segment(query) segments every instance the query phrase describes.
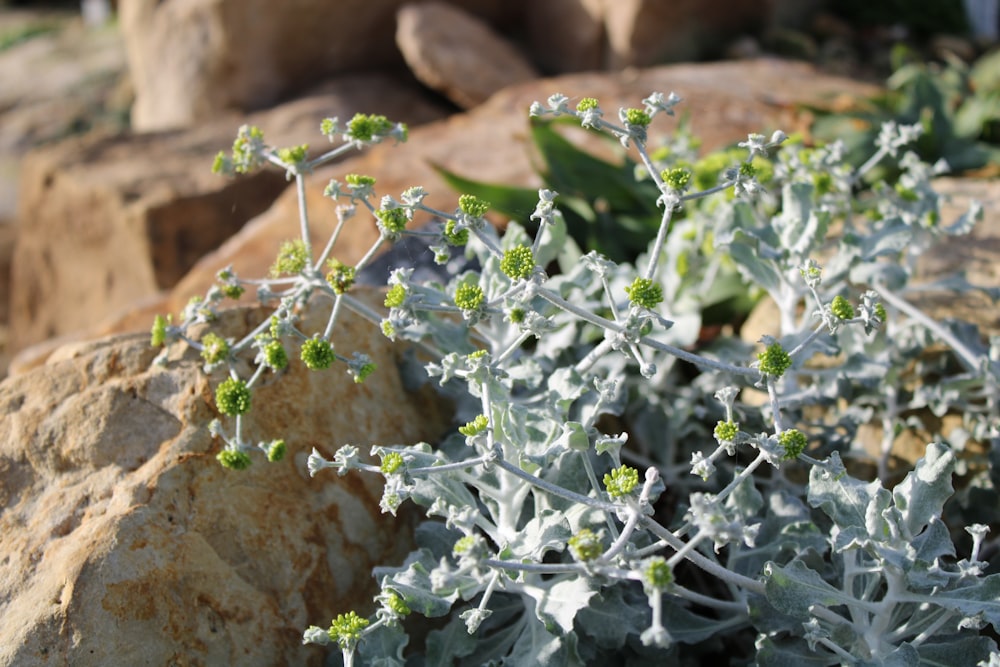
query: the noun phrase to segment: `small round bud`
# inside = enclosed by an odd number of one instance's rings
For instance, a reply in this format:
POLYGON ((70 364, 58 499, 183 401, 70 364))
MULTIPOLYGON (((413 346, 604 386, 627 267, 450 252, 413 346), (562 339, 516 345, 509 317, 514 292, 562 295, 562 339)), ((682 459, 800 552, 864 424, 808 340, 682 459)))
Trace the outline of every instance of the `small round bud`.
POLYGON ((216 364, 225 360, 228 356, 230 351, 230 347, 227 341, 213 332, 209 332, 202 337, 201 341, 202 349, 200 355, 208 364, 216 364))
POLYGON ((446 220, 442 234, 445 240, 449 245, 456 246, 462 246, 466 245, 469 239, 469 229, 463 229, 456 231, 456 222, 453 220, 446 220))
POLYGON ((576 559, 583 562, 587 562, 597 559, 603 552, 603 547, 599 535, 589 528, 584 528, 568 539, 568 544, 569 550, 576 559))
POLYGON ((485 296, 481 287, 476 284, 465 283, 458 286, 455 293, 454 301, 457 307, 465 311, 473 311, 478 310, 485 300, 485 296))
POLYGON ((240 450, 224 449, 216 457, 220 464, 227 469, 236 470, 245 470, 251 465, 252 461, 248 454, 240 450))
POLYGON ((406 296, 406 288, 401 284, 394 284, 387 292, 385 297, 384 304, 386 308, 395 308, 400 306, 404 303, 406 296))
POLYGON ((398 452, 391 451, 384 454, 381 461, 380 470, 384 475, 389 475, 395 473, 403 466, 404 462, 402 455, 398 452))
POLYGON ((781 377, 784 373, 791 365, 792 361, 788 354, 778 342, 773 342, 764 351, 758 354, 758 359, 762 373, 775 377, 781 377))
POLYGON ((848 320, 855 317, 855 312, 853 306, 843 297, 839 295, 834 297, 831 306, 831 312, 837 317, 842 320, 848 320))
POLYGON ((629 494, 635 489, 638 484, 639 479, 637 470, 628 466, 622 466, 604 475, 603 481, 609 495, 613 498, 618 498, 623 497, 629 494))
POLYGON ((302 272, 308 264, 309 259, 307 255, 305 243, 300 239, 284 242, 280 248, 278 256, 270 270, 271 277, 278 277, 282 275, 296 275, 302 272))
POLYGON ((248 412, 251 406, 251 393, 245 381, 231 377, 220 383, 216 390, 216 404, 220 412, 228 416, 242 415, 248 412))
POLYGON ((663 299, 663 294, 662 287, 658 284, 647 278, 637 277, 630 286, 624 288, 629 297, 631 303, 636 306, 651 309, 655 308, 663 299))
POLYGON ((473 195, 468 194, 464 194, 459 197, 459 207, 462 212, 471 217, 476 218, 481 218, 486 214, 490 207, 490 203, 473 195))
POLYGON ((648 560, 643 572, 643 583, 650 589, 657 591, 661 591, 665 590, 672 585, 674 578, 673 572, 671 567, 663 557, 653 557, 648 560))
POLYGON ((530 248, 525 245, 521 244, 505 251, 501 260, 500 265, 501 271, 512 280, 523 279, 528 279, 531 275, 535 266, 535 262, 533 254, 530 248))
POLYGON ((714 430, 714 437, 721 443, 734 441, 738 433, 739 427, 738 423, 730 421, 719 421, 714 430))
POLYGON ((274 441, 273 441, 268 445, 267 452, 267 458, 269 462, 276 462, 283 459, 287 451, 287 445, 283 439, 279 439, 274 441))
POLYGON ((778 437, 779 445, 785 450, 781 460, 791 460, 797 458, 805 449, 807 445, 807 436, 797 429, 789 429, 780 433, 778 437))
POLYGON ((335 359, 335 354, 332 346, 327 340, 317 337, 313 337, 303 342, 300 353, 300 358, 310 370, 320 370, 329 368, 335 359))

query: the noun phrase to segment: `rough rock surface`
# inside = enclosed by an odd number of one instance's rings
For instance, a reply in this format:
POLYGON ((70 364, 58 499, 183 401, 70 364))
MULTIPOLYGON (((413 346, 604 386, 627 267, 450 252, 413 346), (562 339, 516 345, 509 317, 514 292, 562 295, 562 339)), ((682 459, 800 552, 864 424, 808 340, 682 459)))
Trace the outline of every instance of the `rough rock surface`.
POLYGON ((467 109, 477 106, 499 90, 508 86, 537 78, 538 72, 516 47, 493 31, 487 24, 456 7, 440 2, 407 4, 397 14, 396 43, 413 74, 427 86, 442 93, 460 107, 467 109))
MULTIPOLYGON (((268 463, 257 453, 248 471, 225 471, 214 458, 220 447, 205 427, 216 416, 212 394, 220 373, 207 379, 194 352, 176 353, 172 365, 149 367, 154 355, 147 335, 127 335, 61 349, 44 366, 0 384, 0 625, 0 665, 39 665, 323 665, 323 650, 301 646, 301 632, 310 624, 323 625, 348 608, 370 614, 375 582, 370 576, 373 565, 400 562, 410 547, 411 519, 378 514, 381 478, 358 473, 339 478, 332 470, 310 479, 304 463, 313 446, 329 456, 342 444, 409 443, 437 438, 445 424, 436 400, 427 392, 405 390, 396 368, 397 353, 371 324, 349 315, 341 319, 333 341, 343 351, 357 349, 370 354, 380 369, 362 385, 356 385, 341 367, 313 373, 295 360, 281 378, 267 377, 255 392, 243 435, 252 442, 284 436, 290 449, 284 461, 268 463)), ((251 308, 224 312, 215 331, 241 337, 267 313, 251 308)), ((304 330, 319 330, 325 321, 316 308, 304 330)))
POLYGON ((30 154, 23 167, 19 233, 12 270, 11 316, 11 349, 15 351, 38 341, 76 331, 108 317, 125 306, 173 286, 203 254, 213 250, 240 229, 245 222, 268 208, 287 184, 284 174, 267 169, 236 181, 210 173, 213 155, 231 146, 240 123, 258 124, 275 146, 312 142, 318 155, 327 141, 317 134, 320 122, 326 116, 349 118, 359 111, 383 113, 410 123, 428 122, 445 114, 439 106, 424 101, 419 90, 382 75, 360 75, 335 79, 295 101, 247 117, 225 116, 189 130, 133 135, 90 135, 61 142, 30 154))
MULTIPOLYGON (((211 117, 226 109, 254 109, 268 105, 331 75, 402 65, 402 58, 393 43, 395 12, 406 0, 286 0, 277 4, 271 0, 194 0, 163 2, 159 0, 131 0, 121 5, 120 16, 137 98, 132 113, 133 127, 139 131, 173 128, 211 117)), ((516 14, 521 4, 497 0, 475 0, 461 3, 466 11, 502 24, 516 14)))

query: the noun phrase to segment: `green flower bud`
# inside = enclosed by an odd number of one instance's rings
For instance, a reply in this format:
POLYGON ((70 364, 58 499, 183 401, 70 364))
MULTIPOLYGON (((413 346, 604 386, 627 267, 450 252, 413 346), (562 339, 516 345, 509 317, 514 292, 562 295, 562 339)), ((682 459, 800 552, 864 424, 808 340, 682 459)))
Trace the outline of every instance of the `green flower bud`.
POLYGON ((490 203, 473 195, 464 194, 459 197, 459 207, 463 213, 474 218, 482 218, 490 208, 490 203))
POLYGON ((383 208, 375 211, 375 214, 378 218, 385 233, 391 236, 397 235, 404 231, 408 222, 406 210, 402 208, 397 208, 387 209, 383 208))
POLYGON ((208 364, 215 364, 224 361, 228 356, 230 351, 230 347, 227 341, 213 332, 209 332, 202 337, 201 341, 202 349, 200 355, 208 364))
POLYGON ((393 339, 397 333, 395 327, 389 319, 383 319, 380 324, 380 328, 383 334, 386 338, 393 339))
POLYGON ((272 340, 264 346, 263 350, 264 356, 264 361, 267 366, 277 371, 286 368, 288 364, 288 359, 286 350, 283 344, 277 340, 272 340))
POLYGON ((391 451, 385 453, 382 457, 380 468, 380 471, 385 475, 389 475, 395 473, 403 466, 404 462, 403 456, 397 452, 391 451))
POLYGON ((305 161, 308 149, 308 144, 303 144, 296 146, 277 149, 278 158, 287 164, 294 165, 305 161))
POLYGON ((682 192, 686 190, 690 184, 692 176, 691 172, 686 169, 678 167, 679 168, 668 169, 661 172, 661 178, 670 188, 676 191, 682 192))
POLYGON ((453 547, 453 554, 460 556, 474 549, 478 541, 476 535, 466 535, 456 541, 453 547))
POLYGON ((576 110, 581 113, 592 110, 598 107, 599 103, 597 99, 592 97, 585 97, 577 104, 576 110))
POLYGON ((599 536, 592 530, 588 528, 584 528, 568 539, 568 544, 569 550, 578 561, 585 562, 591 561, 597 559, 603 552, 603 546, 599 536))
POLYGON ((390 591, 385 599, 385 606, 398 616, 404 617, 410 614, 411 610, 405 602, 402 597, 393 591, 390 591))
POLYGON ((278 256, 270 270, 271 277, 278 277, 282 275, 296 275, 302 272, 307 266, 309 259, 307 255, 306 244, 300 239, 284 242, 280 248, 278 256))
POLYGON ((721 443, 726 442, 733 442, 738 434, 739 424, 731 421, 719 421, 714 430, 714 435, 717 441, 721 443))
POLYGON ((807 445, 807 436, 797 429, 789 429, 780 433, 778 437, 779 445, 785 450, 781 460, 791 460, 797 458, 805 449, 807 445))
POLYGON ((648 561, 643 571, 643 583, 650 589, 657 591, 661 591, 665 590, 672 585, 674 578, 673 572, 671 567, 663 557, 652 557, 648 561))
POLYGON ((365 175, 353 174, 348 174, 344 177, 346 183, 353 188, 357 188, 370 187, 375 185, 376 179, 373 177, 365 175))
POLYGON ((464 426, 458 429, 461 434, 470 437, 483 433, 487 428, 489 424, 488 418, 484 415, 480 414, 473 420, 469 422, 464 426))
POLYGON ((613 498, 618 498, 623 497, 629 494, 635 489, 639 482, 638 471, 628 466, 622 466, 604 475, 603 481, 609 495, 613 498))
POLYGON ((640 277, 636 277, 632 284, 624 289, 628 295, 632 305, 649 309, 655 308, 663 299, 663 294, 662 287, 650 279, 640 277))
POLYGON ((230 416, 242 415, 248 412, 251 406, 251 393, 245 381, 231 377, 220 383, 216 390, 215 398, 217 407, 221 413, 230 416))
POLYGON ((327 265, 330 270, 326 277, 326 281, 333 289, 336 294, 342 294, 348 291, 354 283, 356 275, 356 268, 346 265, 334 258, 328 260, 327 265))
POLYGON ((227 469, 236 470, 245 470, 251 465, 252 461, 248 454, 240 450, 224 449, 216 457, 220 464, 227 469))
POLYGON ((379 115, 368 115, 357 113, 348 124, 347 134, 350 139, 366 142, 387 135, 393 130, 393 125, 385 116, 379 115))
POLYGON ((447 220, 444 225, 443 236, 448 244, 454 246, 463 246, 467 244, 469 237, 469 229, 462 229, 456 232, 455 228, 457 223, 453 220, 447 220))
POLYGON ((521 244, 505 251, 501 260, 500 265, 501 271, 512 280, 523 279, 528 279, 531 275, 535 266, 535 262, 533 254, 530 248, 525 245, 521 244))
POLYGON ((404 302, 407 294, 404 286, 400 284, 395 284, 387 290, 384 302, 385 307, 390 308, 395 308, 401 306, 404 302))
POLYGON ((832 313, 841 320, 848 320, 855 317, 855 312, 853 307, 844 297, 837 295, 833 300, 831 306, 832 313))
POLYGON ((335 359, 335 354, 332 346, 327 340, 317 337, 313 337, 303 342, 300 352, 300 358, 310 370, 320 370, 329 368, 335 359))
POLYGON ((752 162, 741 162, 739 169, 739 175, 744 178, 753 178, 756 174, 756 168, 752 162))
POLYGON ((160 347, 165 344, 167 337, 167 328, 171 321, 171 316, 165 317, 161 315, 156 315, 151 330, 151 336, 150 343, 152 347, 160 347))
POLYGON ((342 649, 347 649, 355 646, 360 639, 362 631, 370 624, 367 619, 359 617, 353 610, 345 614, 340 614, 332 622, 328 633, 332 641, 336 641, 342 649))
POLYGON ((267 449, 267 458, 269 462, 277 462, 283 459, 287 451, 287 445, 283 439, 278 439, 270 443, 267 449))
POLYGON ((774 342, 767 347, 764 352, 758 353, 758 358, 761 372, 776 378, 781 377, 790 366, 792 362, 790 357, 778 342, 774 342))
POLYGON ((885 322, 887 319, 887 315, 886 311, 884 307, 881 303, 875 304, 874 310, 876 315, 881 321, 885 322))
POLYGON ((482 289, 479 285, 470 283, 463 283, 457 287, 454 299, 456 306, 465 311, 474 311, 479 309, 485 300, 485 296, 482 289))
POLYGON ((625 110, 625 122, 631 125, 648 126, 651 121, 650 115, 643 110, 635 108, 630 108, 625 110))

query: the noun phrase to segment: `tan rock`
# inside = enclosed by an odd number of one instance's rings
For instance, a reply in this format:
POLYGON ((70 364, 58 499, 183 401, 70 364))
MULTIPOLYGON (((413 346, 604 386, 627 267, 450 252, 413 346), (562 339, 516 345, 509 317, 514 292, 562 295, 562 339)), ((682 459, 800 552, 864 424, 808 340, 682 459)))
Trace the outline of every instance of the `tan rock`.
POLYGON ((527 29, 530 54, 543 70, 550 73, 565 73, 604 69, 607 50, 604 20, 605 0, 550 0, 536 3, 525 14, 525 25, 527 29))
POLYGON ((397 14, 396 43, 411 70, 419 80, 429 87, 442 93, 460 107, 468 109, 478 105, 502 88, 539 77, 537 71, 515 46, 493 31, 488 25, 457 7, 440 2, 405 4, 397 14))
POLYGON ((248 220, 266 209, 287 185, 284 174, 272 170, 233 180, 210 173, 213 155, 231 145, 240 123, 259 124, 268 140, 279 146, 312 142, 317 155, 326 141, 317 132, 324 116, 350 117, 359 110, 386 114, 414 124, 442 116, 440 108, 424 101, 420 92, 386 76, 372 75, 338 78, 296 101, 247 117, 227 116, 190 130, 140 135, 86 136, 34 151, 24 163, 20 212, 20 232, 13 261, 11 305, 12 320, 11 347, 15 351, 33 343, 88 327, 138 300, 173 286, 203 254, 218 247, 248 220))
MULTIPOLYGON (((362 385, 356 385, 341 367, 314 373, 295 361, 281 378, 266 378, 253 393, 253 409, 244 422, 244 436, 254 442, 284 436, 289 448, 287 459, 271 464, 255 453, 253 466, 242 472, 224 470, 214 458, 221 446, 205 429, 215 414, 211 392, 220 377, 206 378, 193 351, 175 354, 170 367, 149 366, 155 354, 145 335, 115 337, 60 350, 48 364, 0 384, 0 610, 0 663, 22 665, 323 665, 323 651, 302 645, 301 632, 310 624, 324 625, 339 612, 371 613, 375 583, 370 574, 373 565, 400 562, 410 547, 412 517, 379 515, 380 478, 354 473, 339 478, 332 470, 310 479, 304 463, 313 446, 329 456, 342 444, 354 443, 365 452, 371 443, 409 443, 437 438, 445 422, 433 396, 404 389, 396 369, 397 352, 372 325, 344 312, 333 341, 343 351, 358 349, 370 355, 380 369, 362 385)), ((216 330, 227 336, 242 336, 267 312, 239 308, 222 314, 216 330)), ((326 313, 317 307, 304 325, 307 331, 322 329, 326 313)))
MULTIPOLYGON (((190 0, 186 2, 161 2, 157 0, 131 0, 122 4, 120 16, 128 53, 129 68, 135 84, 136 102, 132 111, 133 127, 140 132, 184 126, 214 116, 224 109, 253 109, 270 105, 329 76, 402 65, 402 58, 393 43, 395 12, 406 0, 288 0, 279 4, 268 0, 190 0)), ((520 11, 520 3, 503 0, 476 0, 461 3, 465 10, 487 19, 509 19, 520 11)))

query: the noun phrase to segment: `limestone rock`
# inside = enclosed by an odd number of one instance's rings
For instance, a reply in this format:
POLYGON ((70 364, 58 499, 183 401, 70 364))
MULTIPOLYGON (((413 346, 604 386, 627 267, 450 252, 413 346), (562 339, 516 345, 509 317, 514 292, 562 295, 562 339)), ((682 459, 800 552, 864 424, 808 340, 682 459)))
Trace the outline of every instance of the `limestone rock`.
POLYGON ((533 65, 510 43, 494 32, 488 25, 458 8, 441 2, 407 4, 401 8, 397 15, 396 43, 411 70, 420 81, 443 94, 459 106, 467 109, 477 106, 497 91, 510 85, 537 78, 538 74, 533 65))
MULTIPOLYGON (((351 608, 364 615, 373 611, 373 565, 399 563, 411 547, 412 515, 380 515, 381 479, 374 475, 322 473, 311 479, 304 464, 313 446, 329 457, 341 444, 353 443, 366 453, 369 445, 434 441, 444 428, 443 414, 432 394, 405 389, 396 367, 399 351, 369 323, 344 312, 333 341, 344 352, 357 349, 371 355, 379 370, 358 386, 341 367, 314 373, 295 360, 281 377, 266 377, 253 392, 253 407, 244 424, 244 435, 250 442, 285 437, 289 448, 285 460, 270 464, 258 453, 248 471, 224 470, 214 458, 220 448, 205 427, 216 416, 212 394, 221 372, 206 378, 194 351, 174 354, 172 365, 149 367, 155 354, 146 335, 126 335, 61 349, 44 366, 0 384, 0 567, 0 664, 33 665, 323 665, 323 650, 301 645, 301 632, 311 624, 322 625, 351 608)), ((268 313, 254 308, 225 311, 214 330, 226 336, 243 336, 268 313)), ((327 314, 317 307, 303 325, 306 331, 322 330, 327 314)))
POLYGON ((535 4, 526 14, 525 19, 531 55, 543 70, 552 73, 564 73, 604 69, 607 50, 604 20, 605 0, 549 0, 535 4))
POLYGON ((360 75, 333 80, 295 101, 246 117, 230 115, 188 130, 139 135, 91 135, 62 142, 31 153, 23 165, 19 234, 12 268, 11 347, 15 351, 31 343, 73 332, 108 317, 123 307, 174 285, 202 255, 218 247, 247 221, 268 208, 287 183, 284 174, 272 170, 233 180, 210 173, 213 155, 230 147, 240 123, 258 124, 276 147, 312 141, 317 155, 326 140, 318 135, 319 122, 328 115, 349 118, 358 111, 385 113, 406 122, 418 123, 441 117, 441 108, 426 102, 415 86, 406 87, 388 76, 360 75))
MULTIPOLYGON (((253 109, 269 105, 332 75, 403 65, 393 41, 395 12, 406 0, 288 0, 278 3, 268 0, 190 0, 186 1, 132 0, 121 5, 120 16, 137 97, 132 113, 133 128, 142 131, 179 127, 213 116, 225 109, 253 109)), ((509 21, 519 12, 520 3, 503 0, 476 0, 460 3, 470 13, 498 22, 509 21)))

